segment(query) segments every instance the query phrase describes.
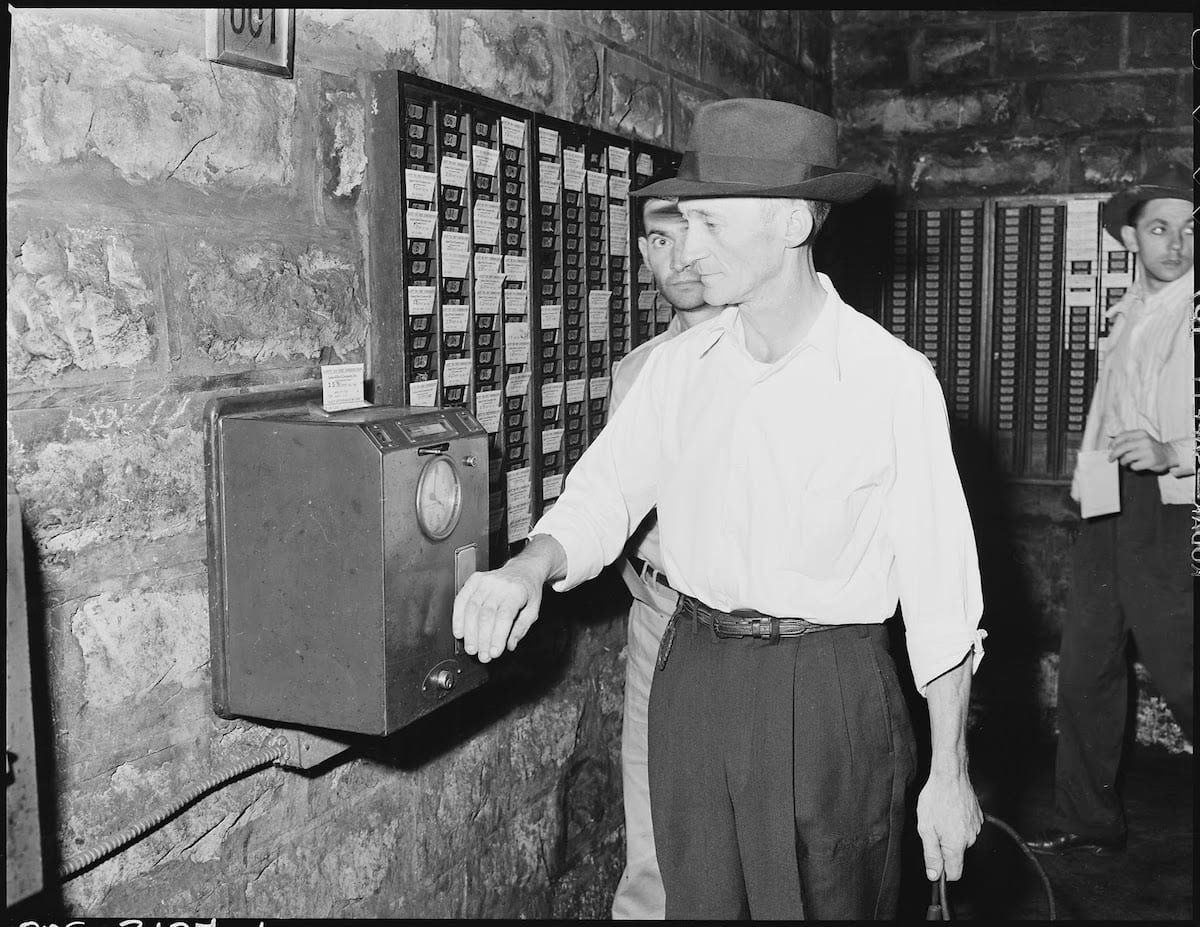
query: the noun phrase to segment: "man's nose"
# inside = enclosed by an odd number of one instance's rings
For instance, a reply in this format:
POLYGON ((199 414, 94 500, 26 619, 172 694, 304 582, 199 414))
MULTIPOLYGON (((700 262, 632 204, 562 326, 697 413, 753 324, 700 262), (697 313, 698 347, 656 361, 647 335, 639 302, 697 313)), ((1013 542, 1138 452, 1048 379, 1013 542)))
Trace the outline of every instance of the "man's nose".
POLYGON ((671 255, 672 261, 672 270, 677 272, 691 266, 704 255, 696 236, 689 231, 684 231, 677 239, 671 255))

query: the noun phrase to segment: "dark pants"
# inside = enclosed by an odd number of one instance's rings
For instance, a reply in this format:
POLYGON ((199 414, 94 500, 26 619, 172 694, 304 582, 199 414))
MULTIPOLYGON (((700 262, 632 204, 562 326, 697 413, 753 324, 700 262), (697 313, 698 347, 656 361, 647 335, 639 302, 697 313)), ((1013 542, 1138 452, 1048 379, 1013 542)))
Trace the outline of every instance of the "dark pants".
POLYGON ((715 639, 710 629, 682 618, 665 668, 655 673, 649 706, 649 773, 654 834, 665 891, 667 918, 867 919, 893 917, 897 906, 906 792, 916 770, 912 731, 882 625, 858 625, 781 640, 715 639))
POLYGON ((1101 837, 1124 835, 1126 825, 1116 783, 1125 732, 1129 670, 1125 654, 1126 636, 1133 633, 1140 658, 1189 740, 1193 731, 1193 615, 1189 552, 1191 506, 1161 504, 1156 477, 1121 470, 1121 513, 1084 521, 1073 555, 1074 574, 1060 648, 1055 806, 1055 826, 1069 832, 1101 837))

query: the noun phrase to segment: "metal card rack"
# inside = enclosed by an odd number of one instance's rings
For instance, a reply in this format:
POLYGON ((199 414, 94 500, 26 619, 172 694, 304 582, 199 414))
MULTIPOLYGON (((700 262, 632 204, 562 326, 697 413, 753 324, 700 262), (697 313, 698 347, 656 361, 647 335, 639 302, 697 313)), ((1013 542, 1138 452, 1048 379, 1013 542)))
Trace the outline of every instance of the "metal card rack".
POLYGON ((985 433, 995 448, 999 469, 1015 482, 1060 484, 1070 481, 1107 331, 1105 312, 1133 284, 1134 257, 1101 228, 1101 211, 1106 194, 1079 194, 924 201, 905 205, 893 214, 892 247, 878 314, 883 325, 929 357, 942 383, 952 424, 985 433))
POLYGON ((563 479, 608 419, 612 367, 631 350, 665 328, 669 318, 637 253, 630 189, 679 162, 675 152, 526 110, 403 72, 388 70, 371 73, 366 133, 371 334, 368 346, 368 374, 374 403, 468 407, 489 432, 490 561, 497 566, 519 548, 533 522, 560 495, 563 479))

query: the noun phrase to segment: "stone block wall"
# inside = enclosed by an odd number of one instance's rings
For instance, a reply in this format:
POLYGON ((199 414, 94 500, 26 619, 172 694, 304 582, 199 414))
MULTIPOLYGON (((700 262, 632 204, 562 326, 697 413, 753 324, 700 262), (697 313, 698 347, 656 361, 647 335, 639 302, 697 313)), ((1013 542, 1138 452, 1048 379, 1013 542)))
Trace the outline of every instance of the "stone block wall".
MULTIPOLYGON (((940 198, 1106 192, 1134 179, 1149 165, 1165 158, 1193 165, 1191 15, 1181 12, 897 11, 834 11, 833 76, 835 113, 842 127, 841 144, 849 165, 884 179, 891 202, 940 198)), ((1078 530, 1078 511, 1064 486, 999 485, 983 476, 989 465, 961 444, 958 453, 980 539, 991 653, 976 681, 981 700, 1004 700, 1015 690, 1037 692, 1036 712, 1045 734, 1053 734, 1057 644, 1072 574, 1068 555, 1078 530)), ((1149 681, 1140 697, 1138 739, 1176 750, 1191 750, 1149 681)))
POLYGON ((843 145, 860 167, 888 180, 899 196, 1002 195, 1107 191, 1137 175, 1148 164, 1165 158, 1192 163, 1190 36, 1193 17, 1179 12, 914 11, 834 11, 834 109, 843 127, 843 145))
MULTIPOLYGON (((367 336, 363 74, 373 69, 398 68, 541 112, 669 146, 682 146, 696 105, 735 94, 776 96, 829 111, 832 26, 826 12, 754 11, 298 10, 295 79, 284 80, 206 61, 202 9, 18 9, 12 10, 7 176, 6 459, 23 505, 47 826, 44 855, 50 865, 94 846, 269 742, 269 729, 215 718, 210 707, 202 414, 212 395, 315 381, 322 363, 364 361, 367 336)), ((51 874, 30 915, 320 917, 605 916, 624 857, 619 765, 624 633, 620 587, 603 579, 547 606, 545 641, 483 697, 465 699, 310 775, 269 768, 210 794, 149 836, 59 887, 51 874)))

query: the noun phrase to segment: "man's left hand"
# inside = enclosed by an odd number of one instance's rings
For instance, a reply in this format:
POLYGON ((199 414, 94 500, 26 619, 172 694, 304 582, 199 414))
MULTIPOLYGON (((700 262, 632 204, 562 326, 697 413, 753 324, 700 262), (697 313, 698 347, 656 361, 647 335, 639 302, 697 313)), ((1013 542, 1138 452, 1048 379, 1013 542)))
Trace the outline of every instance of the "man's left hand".
POLYGON ((937 881, 944 871, 947 881, 956 881, 962 877, 964 851, 975 842, 983 824, 983 813, 966 772, 956 773, 944 773, 933 771, 919 796, 917 805, 918 832, 922 841, 926 873, 930 881, 937 881))
POLYGON ((1167 473, 1176 464, 1174 448, 1170 445, 1157 441, 1144 430, 1130 430, 1116 435, 1111 442, 1109 452, 1109 461, 1116 460, 1123 466, 1128 467, 1136 471, 1147 470, 1157 474, 1167 473))

